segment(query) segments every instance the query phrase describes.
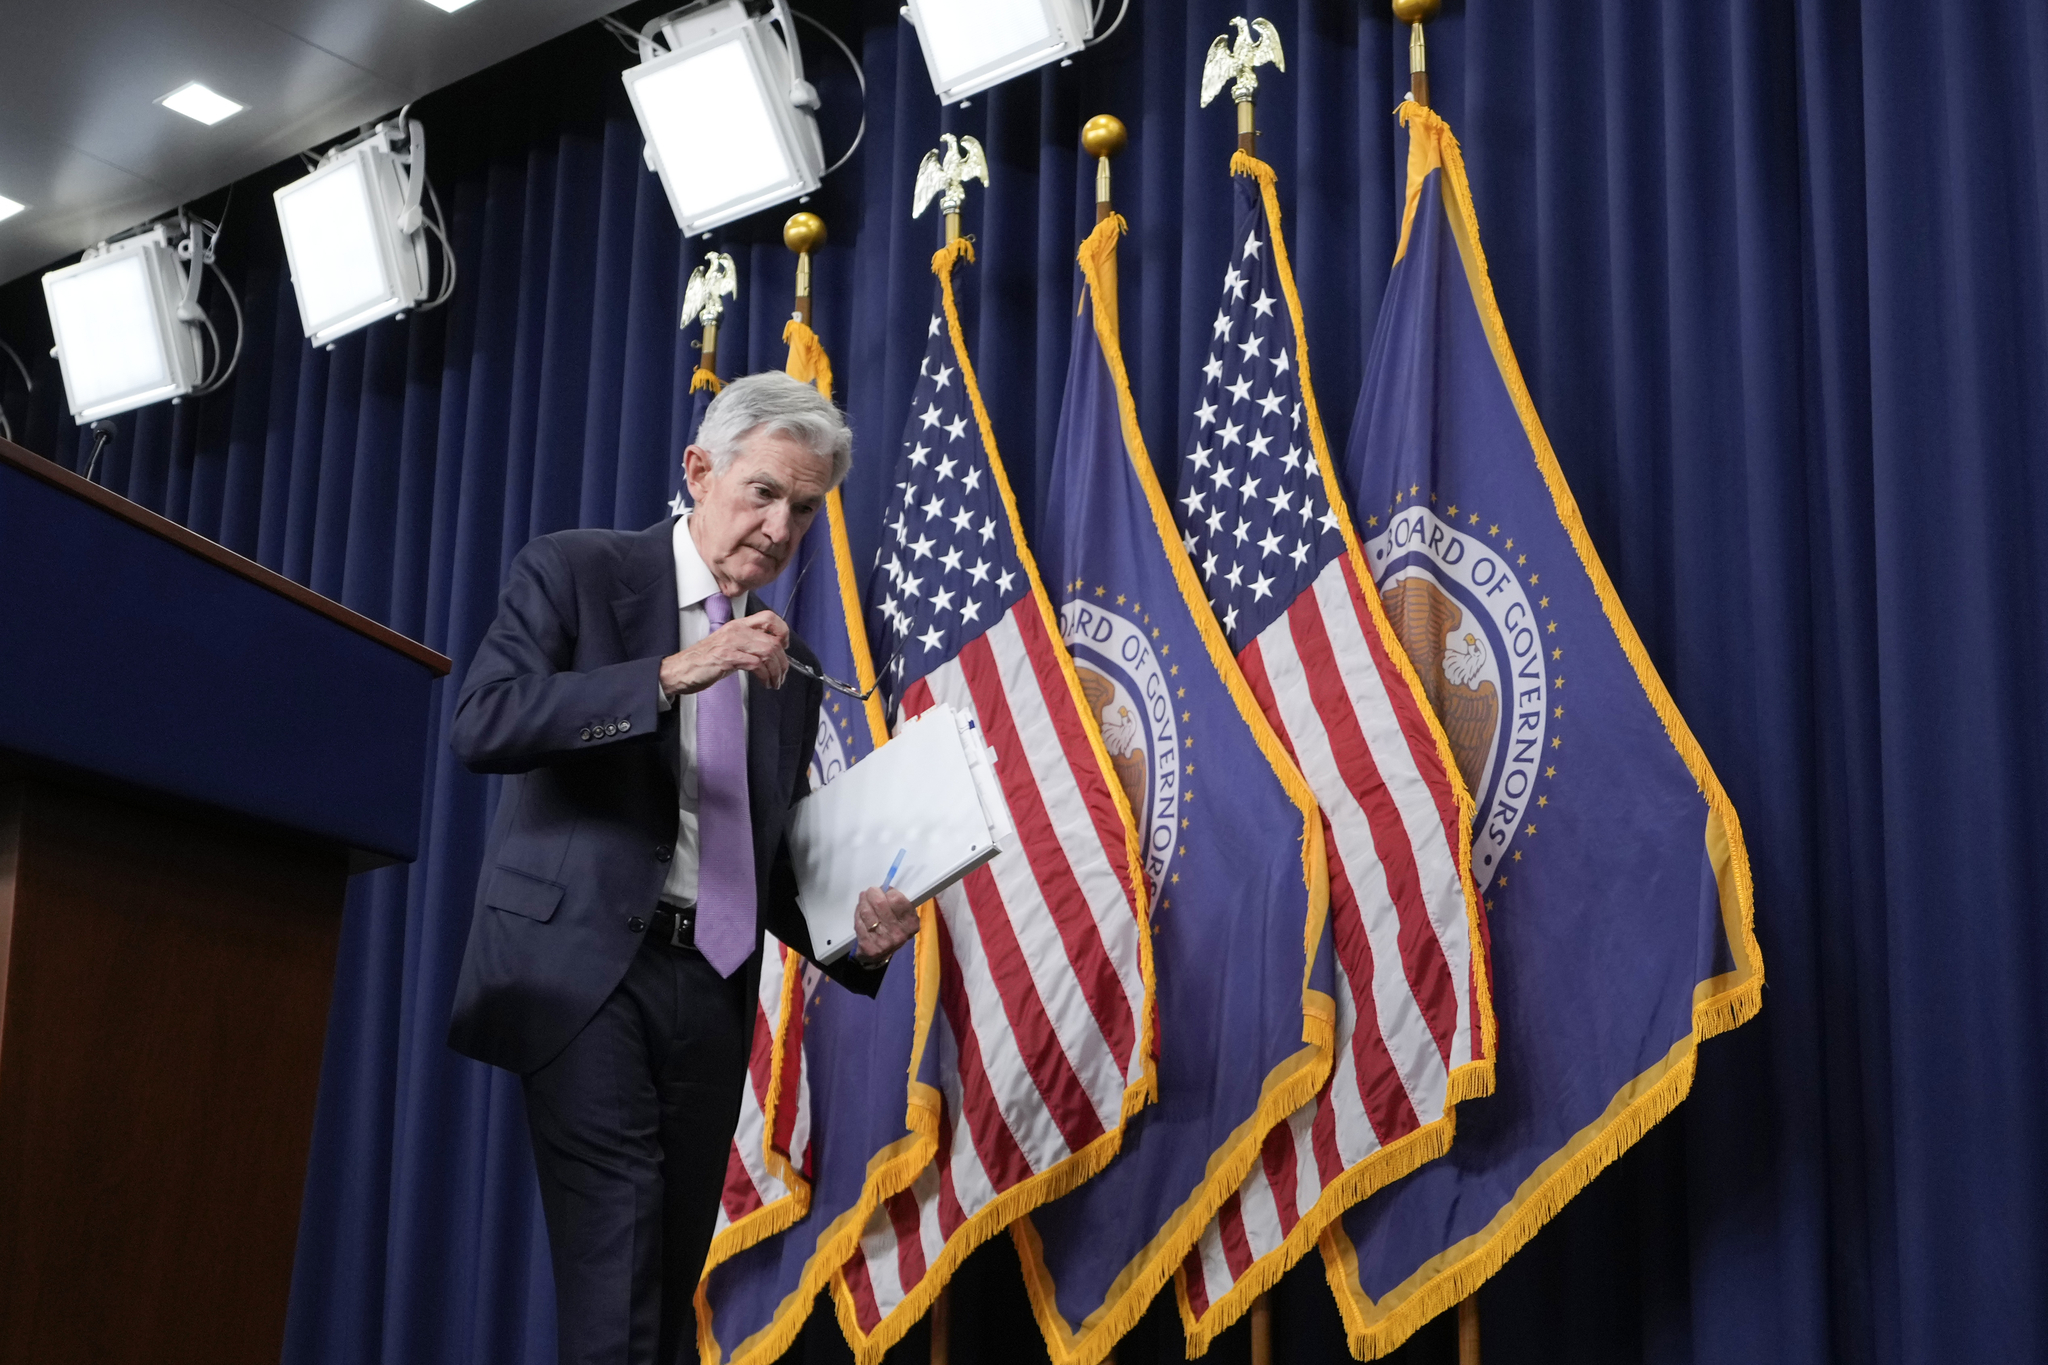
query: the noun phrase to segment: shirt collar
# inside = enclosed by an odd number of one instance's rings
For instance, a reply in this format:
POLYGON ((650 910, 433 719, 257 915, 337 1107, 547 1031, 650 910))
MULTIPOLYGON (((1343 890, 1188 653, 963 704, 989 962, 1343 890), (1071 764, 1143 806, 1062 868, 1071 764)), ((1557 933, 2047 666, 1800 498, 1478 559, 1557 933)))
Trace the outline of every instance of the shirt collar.
MULTIPOLYGON (((673 530, 673 543, 679 608, 687 608, 699 605, 719 590, 715 577, 700 555, 688 530, 689 513, 685 513, 676 519, 673 530)), ((741 601, 728 598, 736 617, 741 613, 741 601)))

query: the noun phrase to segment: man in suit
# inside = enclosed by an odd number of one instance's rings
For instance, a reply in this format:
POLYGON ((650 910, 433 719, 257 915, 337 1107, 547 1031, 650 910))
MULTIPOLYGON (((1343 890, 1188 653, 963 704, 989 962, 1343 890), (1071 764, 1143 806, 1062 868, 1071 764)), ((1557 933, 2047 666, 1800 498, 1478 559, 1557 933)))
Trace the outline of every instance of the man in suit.
MULTIPOLYGON (((639 533, 576 529, 534 539, 514 559, 495 619, 468 670, 452 731, 453 750, 472 770, 508 774, 484 858, 449 1034, 457 1051, 521 1075, 552 1251, 563 1365, 672 1365, 694 1351, 692 1297, 714 1224, 750 1046, 762 928, 809 956, 784 834, 788 808, 804 793, 822 694, 815 655, 749 593, 778 576, 850 462, 850 436, 837 410, 813 389, 779 373, 736 380, 714 400, 684 461, 695 510, 639 533)), ((872 996, 888 957, 917 930, 916 913, 900 892, 875 889, 859 901, 856 953, 828 970, 844 986, 872 996)))

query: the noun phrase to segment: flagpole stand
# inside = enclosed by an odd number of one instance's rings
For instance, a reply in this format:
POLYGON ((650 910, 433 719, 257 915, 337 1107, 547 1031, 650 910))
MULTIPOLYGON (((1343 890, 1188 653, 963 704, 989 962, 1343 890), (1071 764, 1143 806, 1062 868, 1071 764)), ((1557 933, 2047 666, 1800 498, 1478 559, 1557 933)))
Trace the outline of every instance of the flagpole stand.
POLYGON ((950 1286, 941 1289, 933 1303, 930 1314, 930 1334, 929 1365, 949 1365, 950 1333, 949 1329, 950 1309, 950 1286))
POLYGON ((826 230, 822 219, 813 213, 800 212, 788 218, 783 231, 785 247, 798 254, 794 301, 792 317, 807 326, 811 325, 812 311, 811 286, 811 253, 825 244, 826 230))
POLYGON ((1423 26, 1440 12, 1441 0, 1392 0, 1392 10, 1396 21, 1410 25, 1410 59, 1411 81, 1410 98, 1425 108, 1431 107, 1423 26))

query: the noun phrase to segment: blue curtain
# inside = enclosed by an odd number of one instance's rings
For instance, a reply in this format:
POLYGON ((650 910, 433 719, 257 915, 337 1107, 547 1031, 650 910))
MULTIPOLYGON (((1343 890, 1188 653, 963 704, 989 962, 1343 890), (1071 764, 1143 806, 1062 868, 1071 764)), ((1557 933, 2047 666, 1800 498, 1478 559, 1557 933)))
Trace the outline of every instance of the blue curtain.
MULTIPOLYGON (((1694 1095, 1480 1293, 1488 1362, 1898 1362, 2048 1358, 2048 1114, 2031 1049, 2044 1032, 2037 846, 2048 735, 2028 687, 2048 674, 2048 11, 2035 0, 1988 0, 1939 12, 1893 0, 1451 0, 1429 34, 1432 91, 1464 144, 1496 288, 1542 416, 1632 618, 1746 821, 1770 985, 1761 1019, 1705 1048, 1694 1095)), ((102 477, 133 498, 449 653, 457 668, 437 701, 444 724, 509 557, 533 534, 653 522, 683 442, 692 354, 675 324, 682 277, 711 246, 739 257, 742 291, 721 335, 727 373, 776 365, 794 262, 778 241, 785 206, 697 241, 681 242, 616 81, 629 56, 588 28, 419 103, 463 273, 452 304, 312 351, 302 340, 267 197, 295 165, 237 187, 223 265, 243 290, 250 328, 240 373, 219 397, 123 417, 102 477)), ((1231 8, 1140 1, 1104 47, 941 113, 894 0, 806 8, 856 44, 868 73, 866 141, 811 205, 829 222, 816 311, 859 441, 848 499, 858 560, 867 561, 923 335, 936 223, 907 217, 914 166, 942 129, 980 137, 995 180, 966 210, 980 260, 962 275, 970 339, 1028 527, 1041 515, 1074 297, 1073 249, 1093 217, 1080 122, 1113 111, 1133 132, 1117 171, 1128 358, 1149 442, 1170 456, 1187 410, 1227 237, 1230 112, 1194 107, 1196 70, 1231 8)), ((421 861, 356 879, 349 900, 285 1354, 292 1365, 550 1360, 552 1298, 516 1083, 448 1052, 442 1039, 493 790, 436 745, 429 754, 421 861)), ((1269 9, 1289 52, 1286 75, 1260 73, 1261 152, 1277 166, 1321 399, 1340 450, 1395 235, 1401 149, 1390 114, 1406 84, 1406 43, 1380 3, 1292 3, 1269 9)), ((1001 1243, 971 1261, 955 1296, 956 1350, 999 1361, 1040 1356, 1001 1243)), ((1339 1360, 1342 1341, 1314 1258, 1278 1290, 1278 1346, 1290 1360, 1339 1360)), ((0 400, 29 446, 75 464, 89 444, 61 415, 53 364, 30 396, 0 371, 0 400)), ((834 156, 850 137, 855 89, 835 51, 805 35, 834 156)), ((0 289, 0 336, 39 356, 50 343, 34 278, 0 289)), ((1180 1358, 1170 1302, 1123 1345, 1125 1363, 1180 1358)), ((1410 1361, 1451 1358, 1441 1322, 1401 1352, 1410 1361)), ((825 1319, 800 1351, 844 1354, 825 1319)))

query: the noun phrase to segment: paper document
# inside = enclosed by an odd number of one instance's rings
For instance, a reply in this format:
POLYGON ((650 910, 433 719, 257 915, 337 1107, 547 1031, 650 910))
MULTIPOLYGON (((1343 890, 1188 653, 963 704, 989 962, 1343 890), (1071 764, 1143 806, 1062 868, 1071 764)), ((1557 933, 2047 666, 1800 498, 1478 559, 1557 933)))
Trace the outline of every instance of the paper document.
POLYGON ((996 759, 972 719, 942 703, 902 726, 889 742, 796 805, 789 818, 788 841, 797 882, 798 903, 807 921, 817 962, 831 963, 855 947, 854 914, 860 894, 870 887, 890 885, 918 904, 991 860, 1014 842, 1015 829, 995 771, 996 759))

